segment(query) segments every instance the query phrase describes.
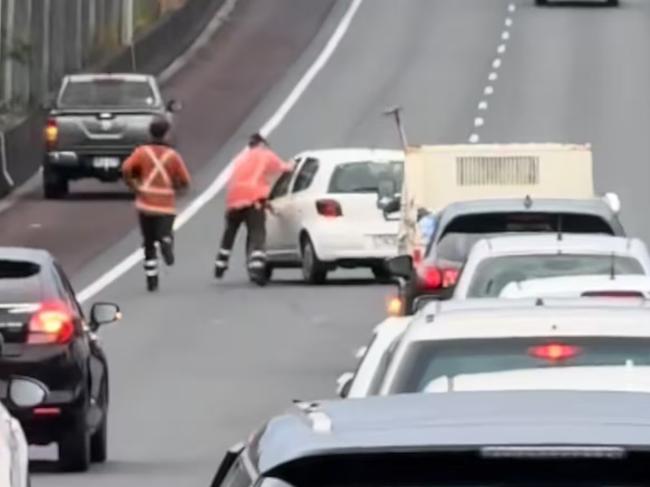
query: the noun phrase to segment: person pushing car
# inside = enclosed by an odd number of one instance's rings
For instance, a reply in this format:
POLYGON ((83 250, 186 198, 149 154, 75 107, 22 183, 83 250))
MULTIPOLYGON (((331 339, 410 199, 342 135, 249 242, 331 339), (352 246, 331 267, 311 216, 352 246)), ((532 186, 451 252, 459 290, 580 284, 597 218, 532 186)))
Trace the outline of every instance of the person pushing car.
POLYGON ((266 258, 265 245, 266 241, 265 214, 272 181, 282 174, 293 170, 293 165, 284 161, 271 150, 265 138, 257 132, 250 137, 247 149, 235 160, 234 167, 227 186, 226 203, 226 226, 222 237, 221 246, 217 254, 214 271, 216 279, 221 279, 227 270, 232 249, 240 226, 244 222, 247 228, 249 245, 247 259, 247 264, 250 276, 258 284, 265 284, 266 258))
POLYGON ((144 255, 144 267, 148 291, 157 291, 159 283, 158 259, 156 243, 160 245, 160 249, 164 262, 169 266, 174 265, 173 228, 176 211, 176 192, 185 190, 190 185, 190 176, 182 157, 165 142, 171 125, 164 117, 156 117, 150 124, 151 143, 137 147, 121 168, 126 184, 136 192, 136 207, 143 239, 144 255))

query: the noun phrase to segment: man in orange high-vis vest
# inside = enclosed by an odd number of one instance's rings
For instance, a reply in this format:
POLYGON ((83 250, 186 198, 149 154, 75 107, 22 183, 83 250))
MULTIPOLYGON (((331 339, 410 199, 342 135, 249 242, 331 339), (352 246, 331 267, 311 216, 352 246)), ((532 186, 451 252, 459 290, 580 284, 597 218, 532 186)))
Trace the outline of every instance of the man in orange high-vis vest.
POLYGON ((248 267, 251 278, 259 284, 265 284, 266 262, 265 242, 266 240, 265 215, 271 182, 284 172, 292 171, 293 166, 283 161, 270 149, 266 140, 259 134, 255 134, 250 137, 248 147, 235 161, 233 171, 228 182, 226 198, 226 226, 215 264, 215 277, 220 280, 227 270, 231 252, 240 226, 244 222, 247 227, 249 245, 247 249, 248 267))
POLYGON ((156 243, 160 245, 161 253, 166 264, 170 266, 174 264, 173 239, 173 227, 176 211, 176 192, 187 188, 191 180, 184 161, 178 153, 166 144, 165 140, 170 128, 170 123, 160 116, 150 124, 151 143, 137 148, 125 162, 122 168, 123 176, 126 182, 136 193, 135 205, 138 212, 145 256, 144 266, 148 291, 158 290, 158 261, 156 243))

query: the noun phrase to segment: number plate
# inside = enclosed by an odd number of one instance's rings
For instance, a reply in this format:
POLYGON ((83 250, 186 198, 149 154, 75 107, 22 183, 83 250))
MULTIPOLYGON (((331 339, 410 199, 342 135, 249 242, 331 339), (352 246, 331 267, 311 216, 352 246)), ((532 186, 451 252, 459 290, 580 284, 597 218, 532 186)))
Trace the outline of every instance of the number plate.
POLYGON ((119 168, 120 164, 120 159, 112 157, 95 157, 93 160, 93 167, 97 169, 101 169, 108 170, 115 169, 119 168))
POLYGON ((378 248, 395 247, 397 246, 397 239, 395 235, 374 235, 373 238, 374 245, 378 248))

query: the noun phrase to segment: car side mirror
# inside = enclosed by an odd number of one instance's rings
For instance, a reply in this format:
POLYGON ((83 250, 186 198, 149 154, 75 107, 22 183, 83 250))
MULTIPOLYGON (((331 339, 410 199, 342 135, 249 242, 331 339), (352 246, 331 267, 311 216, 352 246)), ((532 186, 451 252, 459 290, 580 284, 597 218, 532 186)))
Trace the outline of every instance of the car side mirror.
POLYGON ((100 326, 118 321, 122 318, 122 314, 118 305, 111 303, 96 303, 92 306, 91 313, 91 321, 90 325, 92 330, 96 331, 100 326))
POLYGON ((337 380, 337 394, 340 398, 344 398, 348 397, 350 391, 353 383, 354 377, 354 373, 350 372, 344 372, 337 380))
POLYGON ((411 277, 413 270, 413 261, 410 255, 401 255, 390 259, 386 260, 386 267, 391 275, 391 276, 396 277, 408 279, 411 277))
POLYGON ((222 460, 214 477, 211 483, 211 487, 220 487, 231 469, 245 448, 245 444, 243 442, 235 445, 228 449, 222 460))
POLYGON ((171 100, 167 103, 166 108, 168 112, 174 113, 182 111, 183 107, 182 103, 176 100, 171 100))
POLYGON ((35 407, 43 403, 49 393, 48 388, 42 383, 34 379, 23 377, 13 377, 9 379, 8 388, 8 398, 11 405, 20 409, 27 409, 35 407))

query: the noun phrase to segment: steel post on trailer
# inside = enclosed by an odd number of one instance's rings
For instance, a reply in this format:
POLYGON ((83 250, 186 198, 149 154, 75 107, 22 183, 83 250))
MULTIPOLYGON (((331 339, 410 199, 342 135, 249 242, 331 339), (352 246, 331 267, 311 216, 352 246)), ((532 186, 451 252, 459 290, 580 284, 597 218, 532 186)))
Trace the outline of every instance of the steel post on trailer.
POLYGON ((408 148, 408 143, 404 126, 401 115, 402 108, 398 106, 385 111, 383 115, 394 117, 402 146, 403 150, 406 152, 408 148))

